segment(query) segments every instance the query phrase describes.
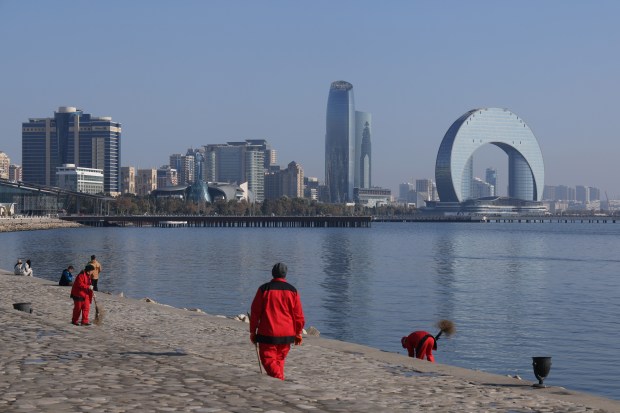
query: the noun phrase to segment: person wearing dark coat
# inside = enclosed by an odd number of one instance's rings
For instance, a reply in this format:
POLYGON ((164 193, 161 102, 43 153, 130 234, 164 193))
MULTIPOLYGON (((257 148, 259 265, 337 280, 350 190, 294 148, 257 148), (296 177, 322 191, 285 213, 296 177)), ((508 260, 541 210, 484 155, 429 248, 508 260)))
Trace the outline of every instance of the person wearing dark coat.
POLYGON ((75 268, 71 265, 64 270, 63 270, 59 283, 60 286, 72 286, 73 284, 73 277, 72 273, 74 269, 75 268))

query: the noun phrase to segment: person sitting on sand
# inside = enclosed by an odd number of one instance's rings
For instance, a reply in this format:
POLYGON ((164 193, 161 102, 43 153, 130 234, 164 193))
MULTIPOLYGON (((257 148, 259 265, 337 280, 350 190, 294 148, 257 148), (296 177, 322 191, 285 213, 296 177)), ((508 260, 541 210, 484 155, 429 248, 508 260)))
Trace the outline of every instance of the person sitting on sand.
POLYGON ((33 271, 31 266, 31 262, 29 259, 24 263, 23 268, 23 275, 28 276, 33 276, 33 271))
POLYGON ((72 286, 73 284, 73 277, 72 273, 74 269, 73 265, 69 265, 65 270, 63 270, 59 283, 60 286, 72 286))
POLYGON ((14 274, 17 275, 24 275, 22 260, 18 258, 17 262, 14 267, 14 274))

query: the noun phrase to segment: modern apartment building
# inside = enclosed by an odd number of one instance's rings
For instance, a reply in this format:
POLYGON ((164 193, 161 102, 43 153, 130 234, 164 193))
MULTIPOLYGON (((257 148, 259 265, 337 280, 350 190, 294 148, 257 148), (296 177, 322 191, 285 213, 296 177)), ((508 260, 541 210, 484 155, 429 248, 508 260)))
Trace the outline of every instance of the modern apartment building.
POLYGON ((241 184, 247 181, 249 190, 253 192, 256 201, 261 202, 265 196, 265 178, 266 162, 270 164, 270 160, 266 161, 270 156, 269 152, 270 150, 266 140, 247 140, 242 142, 229 142, 225 144, 211 144, 206 146, 206 150, 204 155, 205 161, 206 177, 209 182, 223 182, 241 184))
POLYGON ((286 169, 278 170, 277 171, 273 170, 265 173, 265 199, 278 199, 283 196, 286 196, 290 198, 304 198, 304 174, 301 165, 293 161, 289 163, 286 169))
POLYGON ((65 164, 73 164, 78 167, 99 169, 103 170, 104 178, 104 192, 113 195, 120 192, 121 124, 113 121, 111 117, 95 117, 76 108, 63 106, 54 112, 54 117, 46 118, 30 118, 28 122, 22 123, 22 158, 23 178, 24 182, 53 186, 57 186, 56 169, 65 164))

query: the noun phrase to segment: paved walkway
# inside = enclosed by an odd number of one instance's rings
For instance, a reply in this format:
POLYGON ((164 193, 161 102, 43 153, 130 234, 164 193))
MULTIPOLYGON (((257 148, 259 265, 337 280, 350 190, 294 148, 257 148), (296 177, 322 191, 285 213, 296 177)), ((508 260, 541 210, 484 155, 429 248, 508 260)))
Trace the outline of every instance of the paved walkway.
POLYGON ((557 388, 533 389, 530 382, 412 359, 362 346, 315 337, 306 337, 302 346, 293 348, 288 357, 284 382, 259 374, 255 348, 248 341, 247 324, 238 321, 102 293, 97 294, 98 305, 105 311, 101 326, 74 326, 69 323, 72 306, 68 289, 42 279, 16 276, 0 269, 0 412, 308 412, 381 412, 404 411, 435 412, 620 412, 620 402, 557 388), (13 309, 12 303, 32 302, 33 314, 13 309))

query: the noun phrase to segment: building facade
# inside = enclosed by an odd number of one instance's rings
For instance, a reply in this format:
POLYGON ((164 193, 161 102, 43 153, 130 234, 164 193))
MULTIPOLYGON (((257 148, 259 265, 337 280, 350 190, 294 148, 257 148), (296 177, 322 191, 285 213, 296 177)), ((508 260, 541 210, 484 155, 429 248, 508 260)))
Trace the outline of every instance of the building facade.
POLYGON ((157 169, 138 169, 136 175, 136 192, 138 196, 147 196, 152 192, 157 189, 157 169))
POLYGON ((7 154, 2 151, 0 151, 0 179, 9 179, 9 170, 11 163, 10 164, 10 159, 7 154))
POLYGON ((23 179, 22 171, 22 167, 18 165, 11 164, 9 167, 9 177, 8 179, 13 182, 21 182, 23 179))
POLYGON ((443 138, 437 155, 435 175, 439 197, 442 202, 462 202, 473 198, 473 153, 482 146, 490 143, 500 148, 508 155, 508 198, 530 201, 541 201, 543 196, 544 180, 544 165, 541 150, 535 137, 526 123, 515 114, 506 109, 494 108, 481 108, 467 112, 453 123, 443 138))
POLYGON ((110 117, 96 117, 86 113, 74 107, 59 107, 52 118, 30 118, 28 122, 22 123, 22 158, 23 178, 24 182, 52 186, 57 185, 56 178, 56 168, 66 164, 73 164, 78 167, 100 169, 104 172, 104 192, 113 195, 120 193, 121 129, 121 124, 113 121, 110 117))
POLYGON ((136 171, 135 167, 128 166, 130 167, 121 167, 121 194, 136 194, 136 171))
POLYGON ((265 165, 271 165, 271 161, 275 155, 271 150, 266 140, 258 139, 250 139, 245 141, 235 142, 228 142, 224 144, 210 144, 205 147, 205 169, 208 182, 221 182, 241 184, 247 181, 249 190, 253 193, 255 200, 259 202, 265 199, 265 173, 268 169, 265 165))
POLYGON ((356 126, 355 131, 356 137, 355 160, 356 158, 355 173, 355 177, 354 186, 360 188, 369 188, 372 186, 371 173, 371 147, 372 125, 372 115, 366 112, 356 111, 356 126))
POLYGON ((78 167, 72 164, 67 164, 56 168, 56 176, 57 186, 60 188, 76 192, 80 192, 90 194, 103 194, 104 190, 104 177, 103 170, 99 169, 78 167))
POLYGON ((345 81, 335 81, 331 85, 328 97, 326 117, 325 160, 325 184, 328 189, 329 202, 338 203, 353 202, 353 194, 355 174, 355 116, 353 86, 345 81))

